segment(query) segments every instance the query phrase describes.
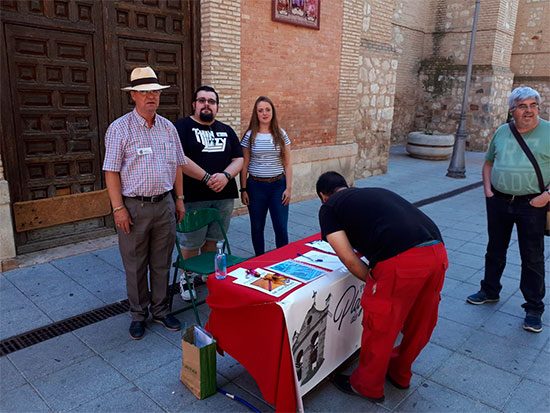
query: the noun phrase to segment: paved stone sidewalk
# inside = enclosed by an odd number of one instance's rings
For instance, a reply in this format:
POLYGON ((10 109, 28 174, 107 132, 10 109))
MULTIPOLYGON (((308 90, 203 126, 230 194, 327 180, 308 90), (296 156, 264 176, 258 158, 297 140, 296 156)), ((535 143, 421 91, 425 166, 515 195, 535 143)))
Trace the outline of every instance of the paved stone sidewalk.
MULTIPOLYGON (((422 210, 436 221, 443 233, 451 262, 443 292, 438 325, 430 342, 414 366, 415 375, 410 390, 402 391, 387 385, 385 403, 378 405, 340 393, 327 379, 304 397, 305 411, 446 412, 450 411, 487 412, 550 412, 550 326, 547 321, 541 334, 526 333, 521 327, 523 314, 519 280, 520 263, 517 240, 514 234, 503 279, 503 291, 500 303, 475 307, 465 303, 465 297, 477 290, 483 271, 483 258, 487 241, 483 192, 480 187, 423 206, 422 210)), ((12 353, 0 359, 0 412, 55 411, 206 411, 246 411, 245 407, 219 394, 199 402, 178 380, 181 361, 180 334, 168 332, 158 325, 149 325, 144 339, 136 342, 128 338, 129 316, 122 314, 12 353)), ((0 340, 121 300, 126 298, 123 269, 114 239, 99 240, 100 249, 94 249, 94 242, 66 250, 82 253, 17 269, 0 274, 0 340)), ((459 180, 444 177, 449 161, 434 162, 418 160, 406 156, 402 147, 393 147, 388 174, 357 181, 356 186, 378 186, 390 189, 415 202, 453 191, 479 181, 483 154, 467 153, 467 179, 459 180)), ((253 380, 238 362, 227 356, 218 358, 218 385, 244 398, 262 411, 270 412, 274 409, 264 402, 253 380)), ((321 202, 313 199, 291 205, 289 231, 291 240, 297 240, 318 231, 317 213, 321 202)), ((229 236, 235 254, 252 256, 247 215, 232 218, 229 236)), ((194 323, 191 310, 177 315, 186 324, 194 323)), ((267 228, 268 246, 274 247, 272 229, 267 228)), ((200 307, 201 319, 207 319, 208 309, 204 303, 200 307)), ((550 243, 546 242, 546 269, 549 270, 550 243)), ((28 256, 28 262, 41 262, 40 255, 28 256)), ((61 256, 64 248, 58 248, 56 254, 61 256)))

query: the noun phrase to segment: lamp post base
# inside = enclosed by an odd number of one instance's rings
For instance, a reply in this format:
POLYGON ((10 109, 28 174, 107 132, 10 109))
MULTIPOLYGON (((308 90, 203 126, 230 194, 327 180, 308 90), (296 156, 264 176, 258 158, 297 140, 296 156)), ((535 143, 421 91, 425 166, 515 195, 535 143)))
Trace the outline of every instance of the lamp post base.
POLYGON ((446 176, 452 178, 457 178, 462 179, 466 178, 466 176, 465 171, 450 171, 449 169, 446 175, 446 176))

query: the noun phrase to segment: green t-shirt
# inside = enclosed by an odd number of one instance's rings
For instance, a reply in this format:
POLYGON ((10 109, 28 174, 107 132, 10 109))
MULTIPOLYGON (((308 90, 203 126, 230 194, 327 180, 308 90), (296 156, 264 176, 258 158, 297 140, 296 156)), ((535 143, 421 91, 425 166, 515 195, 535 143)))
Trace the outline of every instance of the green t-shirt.
MULTIPOLYGON (((541 192, 535 171, 532 165, 509 128, 508 123, 499 127, 493 137, 485 157, 486 161, 493 162, 491 177, 491 183, 500 192, 513 195, 527 195, 541 192)), ((546 188, 550 182, 550 122, 539 117, 539 124, 535 129, 522 135, 538 163, 542 173, 544 183, 546 188)))

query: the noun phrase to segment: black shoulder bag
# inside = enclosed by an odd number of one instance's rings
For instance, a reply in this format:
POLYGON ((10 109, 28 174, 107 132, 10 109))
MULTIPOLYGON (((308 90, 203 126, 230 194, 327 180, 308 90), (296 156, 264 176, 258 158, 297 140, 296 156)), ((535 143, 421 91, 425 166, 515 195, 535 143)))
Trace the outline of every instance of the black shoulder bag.
MULTIPOLYGON (((541 170, 533 154, 527 145, 524 139, 517 129, 514 123, 510 121, 509 125, 510 129, 518 142, 518 143, 534 167, 537 178, 541 192, 542 194, 546 189, 543 179, 541 170)), ((548 203, 547 206, 545 233, 546 236, 550 236, 550 203, 548 203)))

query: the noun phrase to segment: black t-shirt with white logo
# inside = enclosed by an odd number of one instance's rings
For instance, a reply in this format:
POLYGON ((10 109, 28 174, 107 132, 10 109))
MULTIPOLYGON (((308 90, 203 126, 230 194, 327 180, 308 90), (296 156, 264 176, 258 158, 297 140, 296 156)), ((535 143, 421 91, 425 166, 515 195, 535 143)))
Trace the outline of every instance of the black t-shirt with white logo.
POLYGON ((378 262, 391 258, 419 244, 433 240, 443 240, 437 225, 424 213, 400 196, 388 190, 380 188, 350 188, 339 191, 332 195, 326 203, 321 206, 319 216, 322 238, 326 240, 327 235, 338 231, 344 230, 352 246, 369 260, 371 268, 378 262))
MULTIPOLYGON (((190 116, 176 121, 175 126, 178 132, 185 155, 211 174, 222 172, 231 162, 235 158, 243 157, 242 147, 236 134, 230 126, 216 120, 212 125, 203 125, 195 121, 190 116)), ((202 182, 184 175, 184 193, 186 202, 239 198, 235 179, 231 179, 222 191, 217 193, 211 190, 202 182)))

